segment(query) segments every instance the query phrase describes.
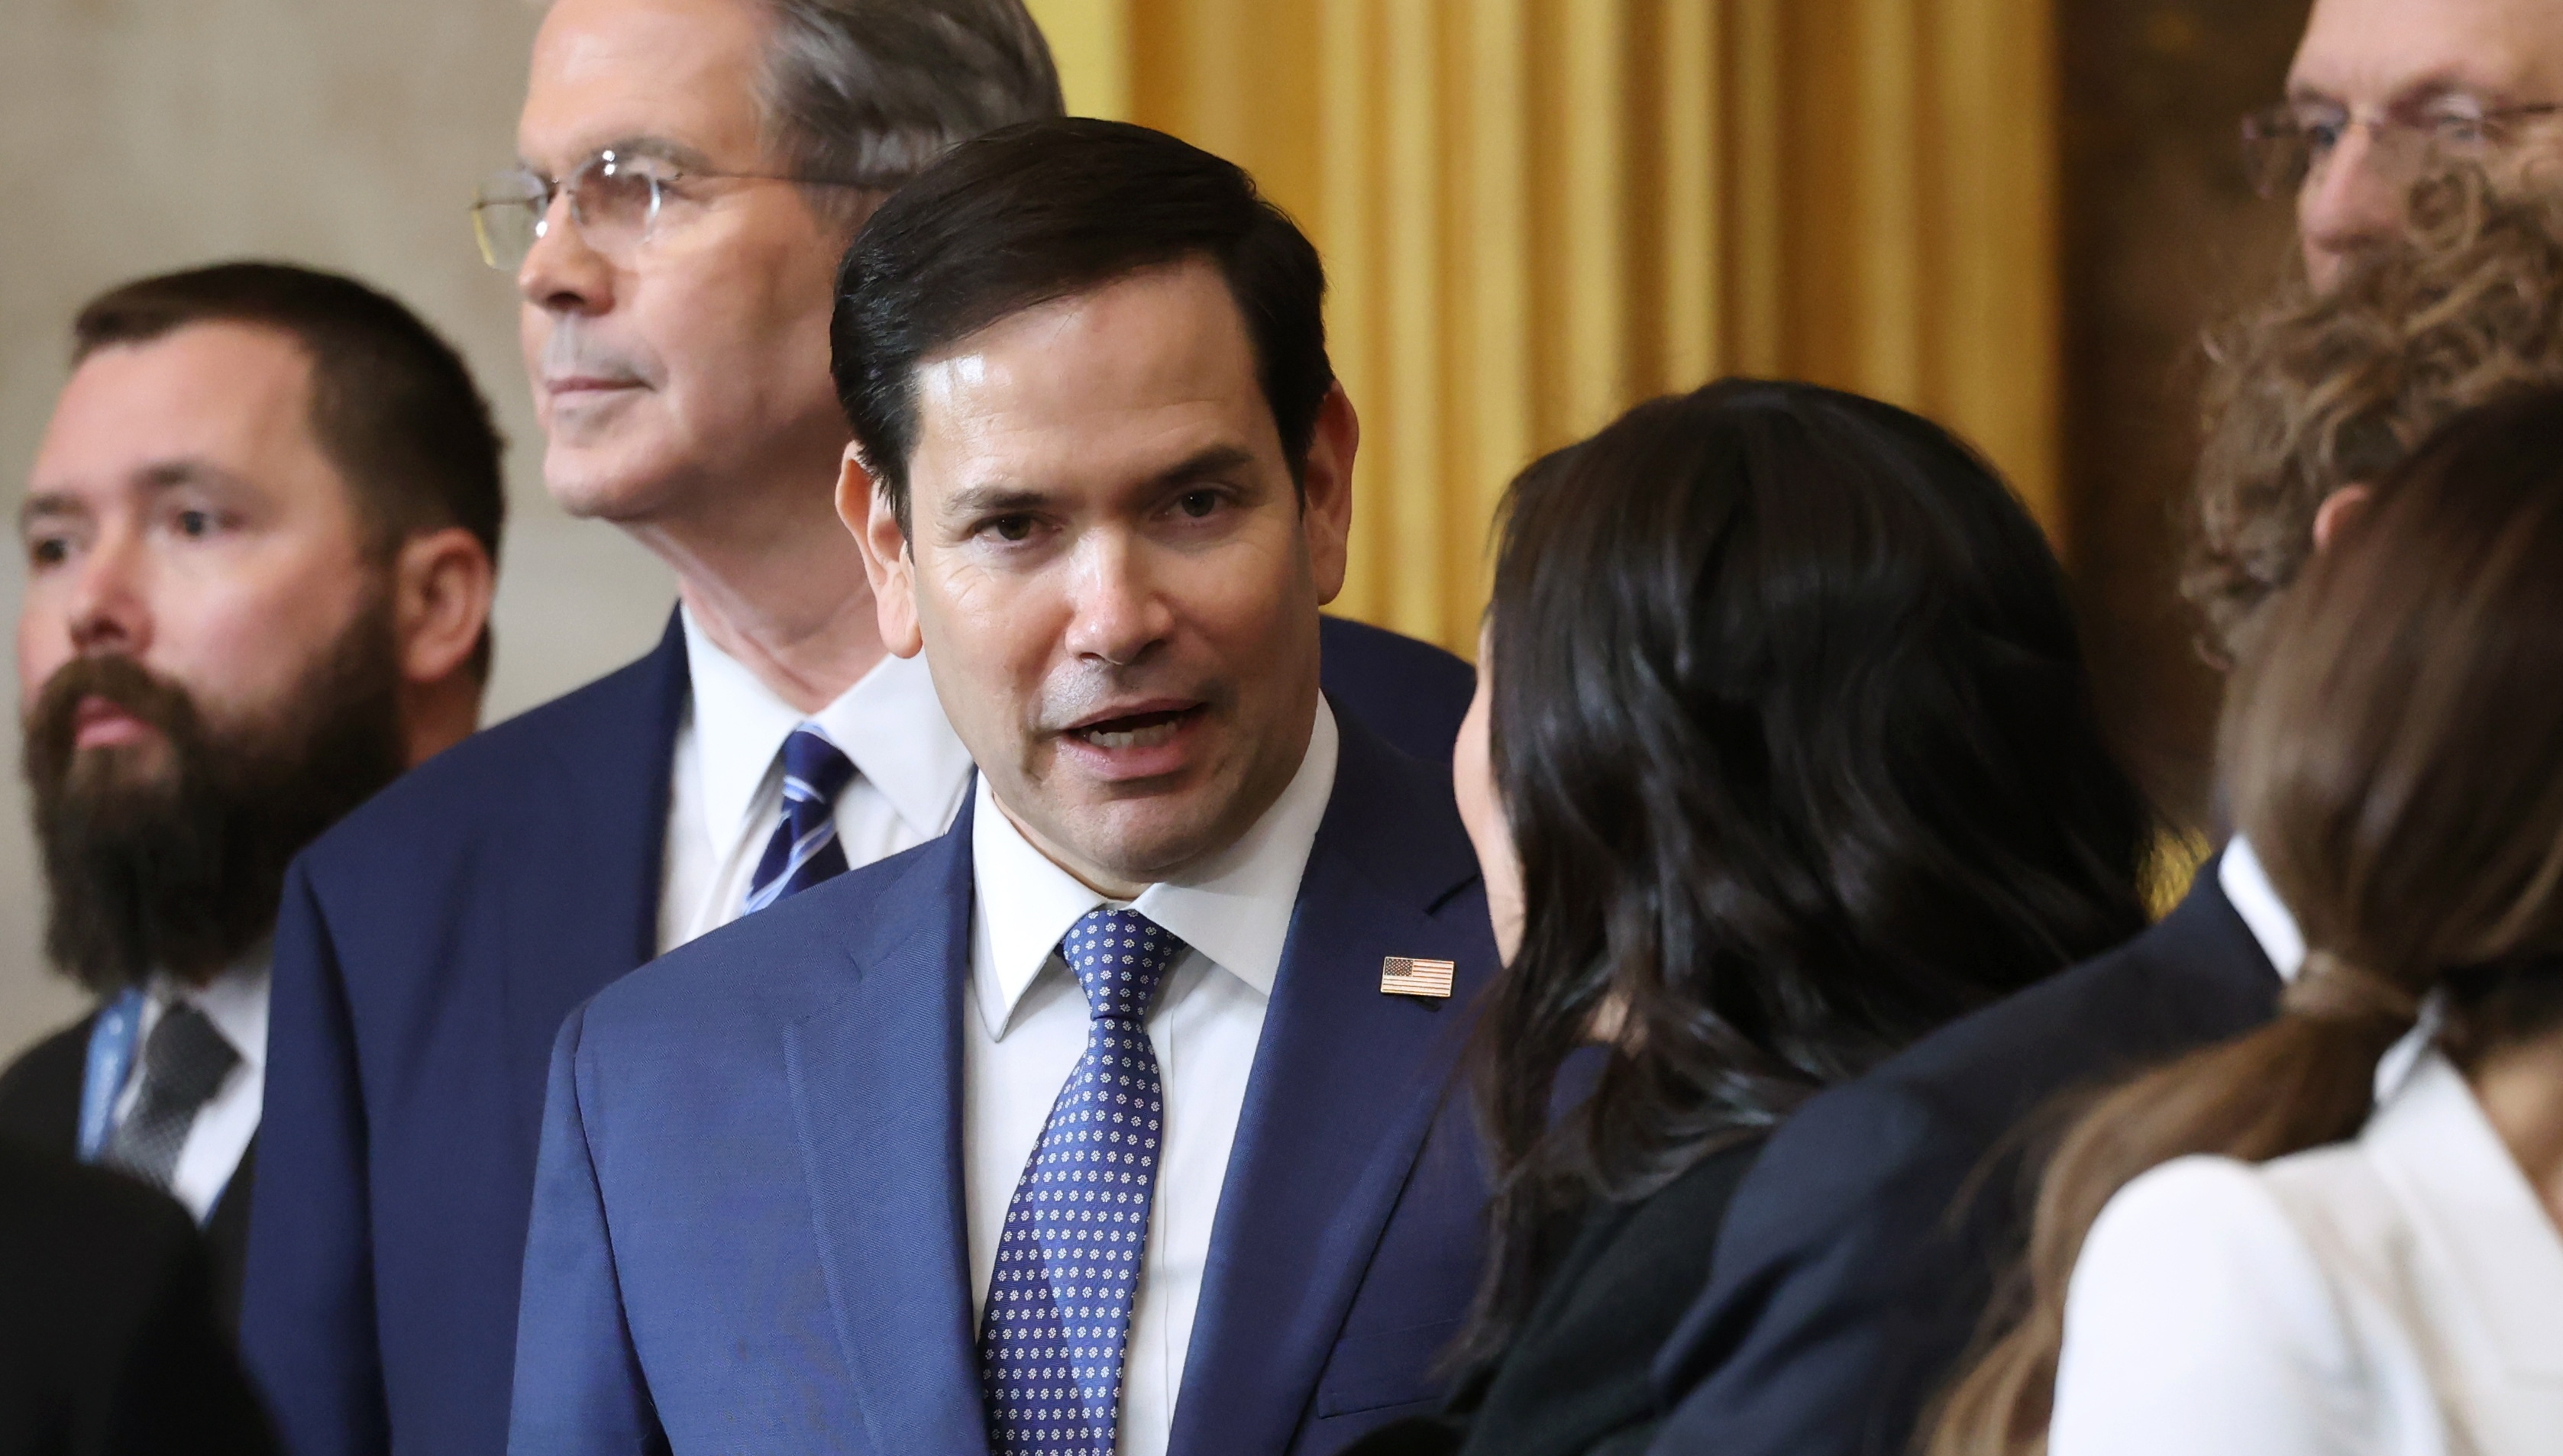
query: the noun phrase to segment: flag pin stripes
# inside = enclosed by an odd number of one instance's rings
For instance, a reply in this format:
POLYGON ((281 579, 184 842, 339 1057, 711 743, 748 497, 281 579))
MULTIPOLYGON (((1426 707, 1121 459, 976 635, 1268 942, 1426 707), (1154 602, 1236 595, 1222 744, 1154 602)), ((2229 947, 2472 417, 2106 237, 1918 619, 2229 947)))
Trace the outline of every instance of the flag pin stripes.
POLYGON ((1455 963, 1447 960, 1430 960, 1388 956, 1383 963, 1380 989, 1383 994, 1445 999, 1452 997, 1455 963))

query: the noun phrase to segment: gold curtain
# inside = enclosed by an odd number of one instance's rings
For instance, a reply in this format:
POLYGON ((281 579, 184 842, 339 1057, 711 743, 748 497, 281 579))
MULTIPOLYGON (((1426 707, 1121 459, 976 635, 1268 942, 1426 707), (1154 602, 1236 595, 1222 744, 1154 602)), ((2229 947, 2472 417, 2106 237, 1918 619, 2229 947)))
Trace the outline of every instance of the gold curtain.
POLYGON ((1031 0, 1055 46, 1074 110, 1156 125, 1239 162, 1307 227, 1329 265, 1331 353, 1364 423, 1352 575, 1338 610, 1469 652, 1485 592, 1485 531, 1504 483, 1532 455, 1592 432, 1634 401, 1731 372, 1798 377, 1873 394, 1939 418, 1986 450, 2061 541, 2052 0, 1031 0))

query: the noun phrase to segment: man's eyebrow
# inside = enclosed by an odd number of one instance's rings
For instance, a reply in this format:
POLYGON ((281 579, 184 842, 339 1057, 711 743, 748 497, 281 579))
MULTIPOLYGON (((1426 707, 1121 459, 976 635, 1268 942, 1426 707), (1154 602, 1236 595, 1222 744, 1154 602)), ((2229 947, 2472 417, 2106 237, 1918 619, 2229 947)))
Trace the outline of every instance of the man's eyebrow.
POLYGON ((1160 490, 1178 489, 1212 478, 1234 473, 1253 464, 1255 456, 1247 450, 1233 444, 1207 448, 1157 475, 1154 482, 1160 490))
POLYGON ((19 523, 22 531, 42 521, 80 518, 89 514, 87 506, 77 496, 61 491, 40 490, 31 492, 22 504, 19 513, 19 523))
MULTIPOLYGON (((945 499, 940 512, 947 517, 985 517, 1024 513, 1040 509, 1051 502, 1052 494, 1034 487, 999 482, 964 487, 945 499)), ((1253 453, 1241 447, 1225 445, 1208 448, 1155 474, 1148 482, 1151 493, 1162 494, 1187 488, 1204 480, 1236 472, 1255 463, 1253 453)))
MULTIPOLYGON (((2455 95, 2479 97, 2494 104, 2507 99, 2507 89, 2456 71, 2443 70, 2424 75, 2398 87, 2386 105, 2389 111, 2403 110, 2455 95)), ((2284 96, 2290 104, 2318 104, 2348 110, 2348 104, 2323 86, 2291 81, 2284 96)))
POLYGON ((193 484, 224 486, 239 486, 247 483, 242 477, 210 461, 190 456, 151 463, 142 468, 135 477, 146 489, 163 490, 193 484))
POLYGON ((981 517, 1023 513, 1038 509, 1052 499, 1047 493, 1030 487, 1002 484, 984 484, 964 487, 946 499, 940 514, 950 517, 981 517))
POLYGON ((2476 97, 2489 107, 2499 105, 2508 99, 2506 89, 2451 73, 2439 73, 2407 85, 2396 92, 2393 104, 2397 109, 2411 108, 2453 96, 2476 97))
MULTIPOLYGON (((667 163, 681 170, 702 172, 715 170, 708 155, 695 148, 669 138, 646 134, 633 134, 616 138, 599 146, 589 148, 579 154, 576 165, 583 165, 589 160, 605 152, 613 152, 619 159, 650 158, 667 163)), ((518 165, 528 172, 546 176, 540 167, 519 155, 518 165)))

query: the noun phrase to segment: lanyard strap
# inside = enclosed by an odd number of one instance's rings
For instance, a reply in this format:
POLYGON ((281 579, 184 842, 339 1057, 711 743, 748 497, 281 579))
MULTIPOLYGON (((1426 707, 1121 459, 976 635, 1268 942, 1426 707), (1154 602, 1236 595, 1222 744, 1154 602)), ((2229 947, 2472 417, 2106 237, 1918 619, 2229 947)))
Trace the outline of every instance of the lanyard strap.
POLYGON ((96 1162, 103 1151, 110 1131, 114 1105, 130 1070, 145 1000, 139 989, 127 989, 100 1009, 88 1042, 80 1115, 78 1153, 82 1162, 96 1162))

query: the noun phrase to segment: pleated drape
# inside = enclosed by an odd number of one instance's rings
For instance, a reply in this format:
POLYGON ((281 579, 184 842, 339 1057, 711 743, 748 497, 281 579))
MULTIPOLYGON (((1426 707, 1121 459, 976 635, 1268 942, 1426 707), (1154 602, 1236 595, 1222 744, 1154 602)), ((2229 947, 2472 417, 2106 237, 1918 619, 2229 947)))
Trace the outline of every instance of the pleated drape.
POLYGON ((1364 422, 1352 577, 1337 610, 1469 651, 1484 597, 1486 528, 1505 481, 1533 455, 1587 434, 1636 401, 1727 373, 1783 375, 1860 390, 1929 413, 1970 438, 2004 468, 2059 541, 2059 325, 2051 0, 1034 0, 1078 110, 1157 125, 1240 162, 1309 229, 1329 264, 1332 355, 1364 422))

